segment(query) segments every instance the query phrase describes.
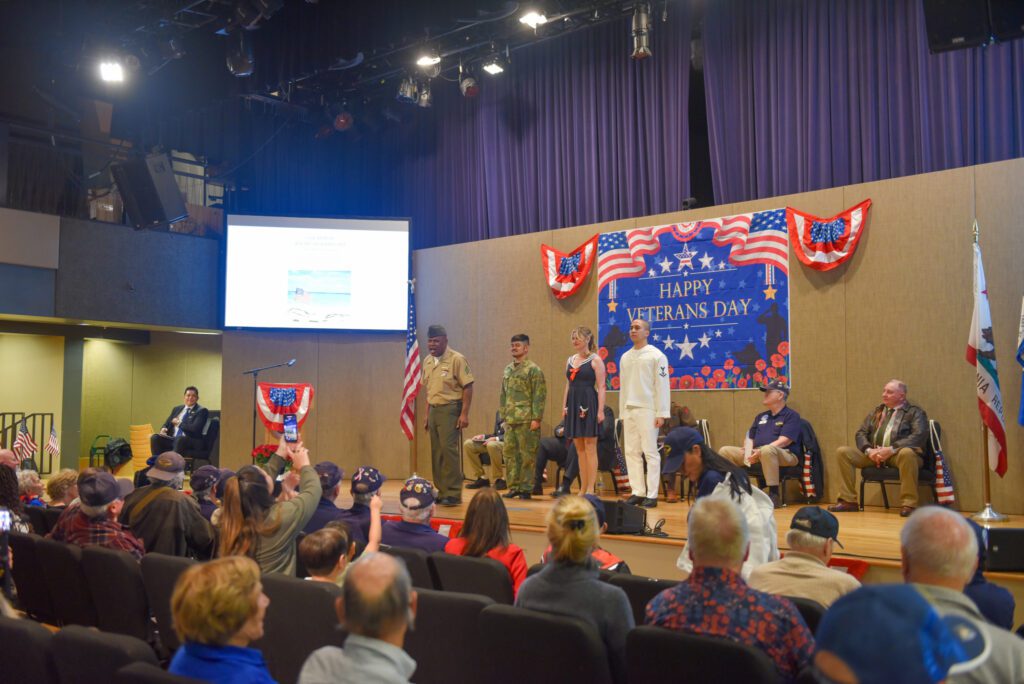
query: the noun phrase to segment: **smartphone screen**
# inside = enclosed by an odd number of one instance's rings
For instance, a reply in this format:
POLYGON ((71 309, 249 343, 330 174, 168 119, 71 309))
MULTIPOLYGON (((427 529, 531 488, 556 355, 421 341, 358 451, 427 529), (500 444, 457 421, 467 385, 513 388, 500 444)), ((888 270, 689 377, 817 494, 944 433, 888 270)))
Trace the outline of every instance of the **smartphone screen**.
POLYGON ((298 437, 297 420, 295 414, 287 414, 283 417, 284 435, 286 442, 298 442, 298 437))
POLYGON ((0 506, 0 533, 5 533, 10 531, 12 524, 12 516, 10 510, 0 506))

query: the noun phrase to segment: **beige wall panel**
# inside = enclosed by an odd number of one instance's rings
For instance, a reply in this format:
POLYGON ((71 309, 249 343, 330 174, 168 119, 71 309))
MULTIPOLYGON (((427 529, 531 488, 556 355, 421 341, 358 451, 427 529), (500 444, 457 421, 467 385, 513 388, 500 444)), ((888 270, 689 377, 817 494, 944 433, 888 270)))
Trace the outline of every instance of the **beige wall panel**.
POLYGON ((328 459, 341 465, 350 477, 360 465, 374 465, 390 478, 405 478, 410 469, 410 446, 398 423, 398 409, 403 379, 404 336, 391 334, 364 335, 320 334, 318 338, 318 378, 315 382, 318 448, 312 455, 314 463, 328 459))
MULTIPOLYGON (((250 462, 253 420, 253 387, 251 375, 242 375, 243 370, 277 363, 296 357, 298 363, 292 368, 278 368, 261 373, 258 380, 270 382, 311 382, 318 391, 318 358, 317 335, 312 333, 265 333, 226 331, 223 338, 222 395, 222 428, 220 450, 221 466, 236 469, 250 462)), ((302 428, 302 436, 314 459, 318 459, 318 443, 319 401, 314 397, 314 408, 302 428)), ((257 423, 256 441, 260 444, 265 437, 265 429, 262 423, 257 423)))
MULTIPOLYGON (((61 427, 64 355, 64 340, 60 337, 19 334, 0 334, 0 412, 53 413, 55 426, 60 433, 61 427)), ((42 448, 49 436, 33 434, 33 439, 42 448)))
MULTIPOLYGON (((1024 212, 1024 158, 976 167, 976 203, 993 323, 1008 442, 1008 471, 1003 479, 992 473, 992 501, 999 511, 1019 513, 1024 509, 1024 430, 1017 421, 1020 409, 1022 375, 1020 365, 1014 360, 1021 313, 1021 299, 1024 294, 1024 267, 1020 264, 1024 251, 1024 230, 1020 227, 1024 212)), ((965 410, 970 417, 968 430, 974 428, 970 434, 970 458, 959 457, 960 467, 981 477, 980 419, 974 407, 965 410)))
POLYGON ((56 216, 4 208, 0 208, 0 262, 55 270, 58 268, 59 254, 60 219, 56 216))
MULTIPOLYGON (((83 353, 82 404, 80 457, 87 457, 89 448, 96 436, 101 434, 127 436, 127 427, 132 421, 134 345, 100 340, 85 340, 83 353)), ((156 420, 162 420, 172 406, 168 406, 163 416, 156 420)))
MULTIPOLYGON (((944 446, 956 481, 961 505, 973 509, 981 502, 977 468, 970 468, 968 454, 977 432, 968 416, 972 405, 973 370, 963 361, 971 308, 971 226, 973 214, 974 168, 965 168, 845 188, 846 206, 870 196, 873 201, 871 223, 860 244, 857 257, 851 261, 846 283, 847 383, 847 440, 851 438, 867 412, 880 402, 881 388, 890 377, 899 377, 908 383, 910 400, 918 403, 945 427, 944 446)), ((880 502, 876 486, 867 503, 880 502)))

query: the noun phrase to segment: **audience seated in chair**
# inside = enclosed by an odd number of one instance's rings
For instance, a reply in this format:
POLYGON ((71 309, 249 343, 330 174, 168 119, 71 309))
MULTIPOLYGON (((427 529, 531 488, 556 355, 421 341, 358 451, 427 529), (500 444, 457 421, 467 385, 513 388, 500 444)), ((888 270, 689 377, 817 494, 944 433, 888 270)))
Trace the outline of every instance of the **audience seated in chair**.
POLYGON ((26 533, 32 533, 32 527, 20 499, 18 477, 14 469, 9 467, 0 467, 0 506, 9 509, 12 519, 11 530, 26 533))
POLYGON ((259 568, 255 562, 246 557, 229 557, 195 565, 184 571, 177 581, 171 600, 174 628, 183 645, 175 654, 169 668, 169 672, 220 684, 237 683, 273 683, 261 652, 247 645, 263 636, 264 618, 270 599, 263 593, 259 568))
MULTIPOLYGON (((340 493, 340 487, 345 472, 334 463, 329 461, 325 461, 315 464, 314 469, 319 477, 321 488, 321 496, 311 518, 303 529, 304 533, 308 535, 323 528, 327 523, 341 519, 344 514, 343 510, 336 506, 335 502, 340 493)), ((350 538, 365 541, 362 529, 353 529, 349 527, 350 538)))
POLYGON ((199 507, 200 513, 209 522, 218 507, 218 502, 215 497, 213 491, 221 476, 221 469, 212 465, 205 465, 193 470, 189 482, 192 491, 192 495, 199 507))
MULTIPOLYGON (((613 573, 631 574, 629 567, 624 561, 611 552, 604 549, 596 543, 590 555, 601 570, 613 573)), ((598 527, 598 540, 607 530, 606 516, 604 502, 594 494, 588 494, 583 497, 592 504, 597 515, 598 527)), ((551 562, 553 555, 552 547, 550 543, 542 556, 542 563, 551 562)))
POLYGON ((185 461, 179 454, 170 451, 159 455, 153 467, 146 472, 150 484, 136 490, 126 498, 119 519, 145 544, 147 552, 204 559, 211 557, 215 540, 212 526, 202 514, 196 500, 182 492, 185 476, 185 461))
MULTIPOLYGON (((309 580, 333 583, 342 588, 347 573, 356 551, 356 542, 352 540, 349 526, 344 521, 333 521, 321 529, 306 535, 299 543, 298 552, 299 559, 309 574, 309 580)), ((363 552, 372 553, 379 550, 381 535, 381 522, 382 496, 373 496, 370 504, 371 514, 370 539, 363 552)))
POLYGON ((344 647, 326 646, 314 651, 307 659, 300 673, 299 684, 363 684, 369 682, 399 683, 408 682, 417 664, 403 649, 406 631, 412 628, 416 613, 417 597, 405 566, 391 555, 380 553, 368 553, 352 564, 343 588, 343 595, 336 603, 339 621, 348 632, 344 647))
POLYGON ((125 526, 118 522, 118 516, 122 510, 125 496, 133 490, 132 483, 126 479, 117 479, 109 472, 90 468, 83 471, 78 480, 79 504, 67 508, 47 537, 58 541, 83 546, 96 545, 128 552, 139 561, 145 553, 144 545, 125 526))
POLYGON ((352 477, 350 487, 350 492, 353 498, 353 503, 350 509, 342 509, 339 519, 347 524, 352 532, 352 539, 364 543, 368 541, 371 521, 370 502, 379 492, 386 479, 377 469, 369 466, 361 466, 352 477))
POLYGON ((581 618, 596 629, 606 647, 611 671, 616 682, 625 682, 627 677, 626 656, 626 636, 635 625, 628 598, 622 590, 599 579, 598 563, 591 557, 599 538, 599 525, 594 506, 582 497, 569 495, 559 499, 547 516, 547 535, 553 551, 553 558, 542 570, 524 581, 517 597, 515 606, 533 610, 581 618))
POLYGON ((527 573, 527 566, 523 550, 511 542, 511 534, 507 512, 501 497, 495 489, 487 487, 479 490, 469 504, 464 522, 458 537, 448 541, 445 547, 447 553, 464 556, 491 558, 503 564, 508 570, 513 588, 513 593, 517 593, 527 573))
POLYGON ((753 569, 747 581, 753 589, 776 595, 807 598, 827 608, 840 597, 860 587, 860 582, 848 573, 827 567, 833 552, 833 544, 839 544, 838 537, 839 523, 835 516, 824 509, 816 506, 806 506, 797 511, 792 520, 786 539, 790 550, 779 560, 761 565, 753 569))
POLYGON ((48 479, 46 483, 46 490, 49 501, 48 505, 52 508, 64 508, 78 498, 77 484, 79 473, 72 469, 62 469, 48 479))
POLYGON ((749 587, 739 573, 749 551, 747 525, 740 509, 732 500, 719 497, 704 497, 697 500, 690 512, 688 523, 688 549, 694 568, 688 580, 659 594, 647 606, 644 623, 694 634, 720 637, 761 649, 771 658, 782 679, 793 680, 810 662, 815 640, 794 605, 788 600, 760 592, 749 587))
POLYGON ((406 480, 400 492, 400 509, 402 521, 386 521, 382 527, 382 543, 386 545, 420 549, 428 553, 443 551, 449 540, 431 527, 430 522, 435 511, 438 492, 430 481, 417 477, 413 477, 406 480))
POLYGON ((977 606, 986 619, 998 626, 1012 631, 1014 627, 1015 600, 1012 593, 1003 587, 987 581, 984 574, 987 557, 987 534, 985 529, 969 518, 966 519, 975 534, 978 547, 978 565, 972 578, 963 591, 977 606))
POLYGON ((19 492, 19 496, 24 507, 35 507, 44 508, 46 504, 42 497, 45 487, 37 471, 33 470, 21 470, 18 474, 19 492))
POLYGON ((867 585, 841 598, 825 613, 818 628, 814 665, 814 680, 836 684, 932 684, 936 682, 999 681, 1021 681, 976 677, 972 669, 977 666, 977 656, 983 654, 986 645, 974 630, 942 617, 917 590, 908 585, 867 585))
POLYGON ((959 513, 937 506, 926 506, 914 512, 903 527, 900 534, 903 578, 906 582, 911 583, 935 608, 940 615, 959 617, 986 638, 988 655, 973 669, 970 681, 1024 682, 1024 642, 1011 632, 991 624, 963 590, 974 575, 978 561, 977 538, 964 517, 959 513))
POLYGON ((308 450, 300 443, 287 443, 282 436, 277 450, 268 463, 268 472, 252 465, 242 467, 236 476, 227 479, 219 523, 220 529, 219 556, 246 555, 256 560, 262 572, 278 572, 295 577, 296 565, 296 538, 312 516, 321 493, 319 478, 310 463, 308 450), (274 479, 285 463, 284 457, 289 455, 300 476, 300 494, 291 500, 280 502, 273 499, 274 479))

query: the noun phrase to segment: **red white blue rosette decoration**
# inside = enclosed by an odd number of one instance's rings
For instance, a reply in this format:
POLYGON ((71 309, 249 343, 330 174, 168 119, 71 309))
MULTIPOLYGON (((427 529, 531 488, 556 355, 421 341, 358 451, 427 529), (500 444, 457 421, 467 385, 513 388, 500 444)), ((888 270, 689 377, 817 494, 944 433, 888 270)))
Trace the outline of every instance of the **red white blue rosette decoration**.
POLYGON ((284 430, 283 419, 286 414, 295 414, 297 425, 301 428, 311 408, 314 392, 313 386, 308 383, 272 383, 258 382, 256 401, 260 419, 269 430, 280 433, 284 430))
POLYGON ((789 207, 786 212, 789 235, 793 250, 800 261, 805 265, 815 270, 826 271, 833 269, 851 257, 864 231, 871 200, 867 199, 862 202, 830 218, 821 218, 789 207))

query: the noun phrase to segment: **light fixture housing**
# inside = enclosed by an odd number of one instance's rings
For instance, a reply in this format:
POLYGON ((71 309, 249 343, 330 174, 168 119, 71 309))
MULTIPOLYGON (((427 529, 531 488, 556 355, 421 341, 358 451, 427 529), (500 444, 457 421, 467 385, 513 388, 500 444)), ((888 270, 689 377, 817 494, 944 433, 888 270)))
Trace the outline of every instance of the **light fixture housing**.
POLYGON ((405 77, 400 84, 396 98, 396 99, 402 102, 413 103, 417 102, 417 86, 414 80, 410 77, 405 77))
POLYGON ((429 83, 424 83, 419 89, 419 96, 417 100, 417 106, 424 108, 428 108, 432 106, 432 95, 429 83))
POLYGON ((483 70, 490 75, 494 76, 504 72, 507 65, 506 59, 499 53, 495 53, 485 60, 482 66, 483 70))
POLYGON ((480 88, 478 83, 474 77, 468 75, 461 77, 459 85, 462 95, 467 98, 475 98, 479 93, 480 88))
POLYGON ((99 74, 102 81, 109 83, 122 83, 125 79, 125 71, 124 67, 119 60, 107 58, 100 61, 99 66, 99 74))
POLYGON ((441 58, 437 51, 431 49, 424 52, 417 58, 416 65, 420 67, 427 67, 437 65, 441 62, 441 58))
POLYGON ((633 42, 633 50, 630 57, 634 60, 640 61, 652 56, 650 45, 650 8, 648 3, 637 3, 634 8, 631 30, 633 42))
POLYGON ((537 27, 548 22, 545 14, 535 9, 529 9, 519 19, 520 22, 525 25, 536 31, 537 27))

